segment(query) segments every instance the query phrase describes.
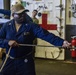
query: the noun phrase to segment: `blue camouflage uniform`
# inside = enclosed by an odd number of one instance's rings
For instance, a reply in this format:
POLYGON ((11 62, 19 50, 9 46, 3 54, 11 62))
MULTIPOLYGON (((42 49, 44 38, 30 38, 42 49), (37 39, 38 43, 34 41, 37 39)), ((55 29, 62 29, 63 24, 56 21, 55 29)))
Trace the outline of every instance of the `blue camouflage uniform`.
MULTIPOLYGON (((16 30, 15 25, 15 21, 13 20, 10 21, 4 24, 0 31, 0 47, 5 48, 6 48, 6 53, 7 53, 9 48, 8 41, 10 40, 14 40, 18 42, 20 44, 33 44, 33 41, 36 37, 44 40, 56 46, 62 46, 64 40, 45 30, 41 27, 40 26, 33 23, 27 23, 27 22, 22 24, 18 32, 16 30)), ((34 61, 31 53, 32 51, 32 47, 24 46, 20 46, 18 47, 14 47, 11 49, 10 56, 14 58, 15 59, 13 59, 9 57, 2 71, 2 74, 0 74, 1 75, 37 75, 35 74, 35 70, 34 61)))

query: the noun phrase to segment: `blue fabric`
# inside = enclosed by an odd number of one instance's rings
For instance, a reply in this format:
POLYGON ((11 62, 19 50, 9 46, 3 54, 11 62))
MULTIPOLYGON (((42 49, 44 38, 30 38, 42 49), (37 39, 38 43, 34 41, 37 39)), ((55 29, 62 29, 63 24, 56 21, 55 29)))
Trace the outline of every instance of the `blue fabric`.
MULTIPOLYGON (((11 40, 16 40, 18 43, 23 44, 33 44, 33 40, 37 37, 38 38, 40 38, 56 46, 62 46, 64 40, 60 38, 59 37, 54 35, 55 34, 50 33, 42 28, 40 26, 33 23, 26 23, 22 24, 22 25, 19 30, 20 31, 16 32, 14 21, 13 19, 12 21, 8 22, 4 25, 3 26, 0 31, 0 47, 4 47, 3 48, 5 47, 6 48, 6 52, 8 52, 9 46, 8 45, 8 41, 11 40)), ((30 52, 32 47, 20 47, 22 46, 13 48, 12 49, 10 53, 11 56, 16 57, 20 57, 30 52)))
MULTIPOLYGON (((33 23, 27 23, 27 22, 22 24, 18 32, 16 32, 15 23, 15 21, 13 20, 10 21, 4 24, 0 30, 0 47, 6 48, 6 53, 8 52, 9 46, 8 44, 9 40, 15 40, 20 44, 33 44, 33 40, 36 38, 39 38, 44 40, 56 46, 62 46, 64 40, 60 38, 59 37, 54 35, 55 34, 50 33, 42 28, 38 25, 33 23)), ((18 60, 8 59, 8 60, 5 67, 4 68, 2 72, 5 73, 2 75, 35 75, 34 62, 32 56, 30 58, 26 58, 29 60, 27 64, 25 64, 23 59, 18 60)), ((11 50, 10 55, 13 57, 17 58, 25 56, 27 54, 32 51, 32 47, 24 46, 20 46, 18 47, 13 47, 11 50)))
POLYGON ((0 13, 6 15, 10 17, 11 13, 11 11, 10 10, 0 9, 0 13))
POLYGON ((1 75, 36 75, 35 72, 35 67, 33 58, 29 57, 24 58, 26 59, 13 60, 9 58, 8 59, 1 73, 0 74, 1 75))
MULTIPOLYGON (((10 17, 11 15, 11 11, 10 10, 0 9, 0 13, 6 15, 10 17)), ((27 22, 33 22, 32 18, 27 14, 25 12, 27 22)))

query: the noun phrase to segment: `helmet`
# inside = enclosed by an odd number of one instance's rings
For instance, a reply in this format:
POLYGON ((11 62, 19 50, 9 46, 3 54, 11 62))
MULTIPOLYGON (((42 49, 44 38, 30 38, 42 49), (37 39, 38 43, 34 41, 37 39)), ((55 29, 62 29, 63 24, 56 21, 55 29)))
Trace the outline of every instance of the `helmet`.
POLYGON ((11 11, 12 15, 14 13, 21 13, 26 10, 25 9, 22 5, 23 4, 16 4, 12 6, 11 11))

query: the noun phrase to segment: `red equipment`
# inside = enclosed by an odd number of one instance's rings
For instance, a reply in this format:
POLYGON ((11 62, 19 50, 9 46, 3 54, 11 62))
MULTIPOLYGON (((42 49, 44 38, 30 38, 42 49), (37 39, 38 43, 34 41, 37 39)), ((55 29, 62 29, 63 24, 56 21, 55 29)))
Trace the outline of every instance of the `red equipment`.
MULTIPOLYGON (((76 61, 76 49, 71 49, 71 56, 73 61, 76 61)), ((72 39, 71 43, 72 47, 72 48, 76 47, 76 36, 73 36, 72 39)))

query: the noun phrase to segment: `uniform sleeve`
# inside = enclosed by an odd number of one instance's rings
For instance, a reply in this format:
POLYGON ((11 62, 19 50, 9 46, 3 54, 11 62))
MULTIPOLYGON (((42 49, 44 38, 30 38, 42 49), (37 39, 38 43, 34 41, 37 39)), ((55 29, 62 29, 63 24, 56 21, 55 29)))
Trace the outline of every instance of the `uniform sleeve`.
POLYGON ((52 33, 49 32, 38 25, 32 25, 34 35, 38 38, 39 38, 48 42, 56 46, 62 46, 63 44, 64 39, 63 41, 63 39, 57 36, 52 33))
POLYGON ((0 13, 6 15, 8 15, 10 18, 11 12, 10 10, 0 9, 0 13))
POLYGON ((0 30, 0 47, 5 48, 8 46, 8 40, 6 38, 6 25, 4 24, 0 30))

